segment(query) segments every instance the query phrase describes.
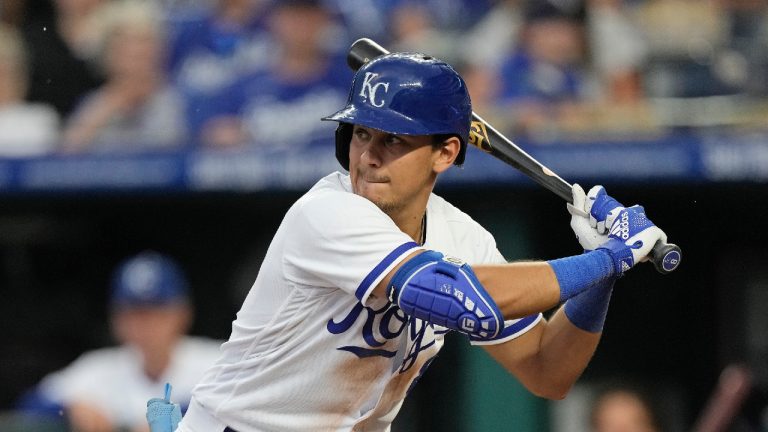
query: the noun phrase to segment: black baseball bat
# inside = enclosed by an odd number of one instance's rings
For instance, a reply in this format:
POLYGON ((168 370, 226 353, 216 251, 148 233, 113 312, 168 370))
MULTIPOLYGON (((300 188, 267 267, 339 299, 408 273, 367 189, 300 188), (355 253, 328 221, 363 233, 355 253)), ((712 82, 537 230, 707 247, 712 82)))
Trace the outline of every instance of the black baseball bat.
MULTIPOLYGON (((544 166, 502 134, 473 111, 469 143, 510 165, 546 189, 554 193, 566 201, 572 204, 572 185, 544 166)), ((660 241, 654 245, 649 257, 657 271, 663 274, 671 273, 679 266, 682 256, 681 250, 677 245, 660 241)), ((358 70, 362 65, 379 56, 390 52, 369 38, 361 38, 354 42, 350 47, 347 58, 348 65, 354 70, 358 70)))

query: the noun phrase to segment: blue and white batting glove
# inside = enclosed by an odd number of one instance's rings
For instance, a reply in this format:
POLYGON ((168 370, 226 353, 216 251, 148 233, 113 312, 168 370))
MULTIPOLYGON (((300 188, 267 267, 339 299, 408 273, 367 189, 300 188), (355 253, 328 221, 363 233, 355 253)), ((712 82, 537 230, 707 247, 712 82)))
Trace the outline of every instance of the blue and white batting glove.
POLYGON ((147 403, 147 410, 146 417, 150 428, 150 432, 174 432, 182 418, 179 404, 175 404, 170 401, 171 386, 168 382, 165 387, 165 398, 152 398, 147 403))
POLYGON ((603 186, 597 185, 590 189, 586 197, 584 204, 584 211, 588 214, 591 227, 596 229, 599 234, 607 234, 619 212, 625 208, 625 206, 607 194, 603 186))
POLYGON ((589 210, 586 206, 587 201, 585 192, 580 185, 574 184, 572 188, 573 203, 567 203, 567 209, 571 217, 570 225, 584 251, 590 251, 597 248, 608 240, 608 235, 605 233, 599 233, 595 227, 591 224, 589 210))
POLYGON ((642 206, 637 205, 626 208, 607 194, 602 186, 595 186, 588 192, 585 207, 590 215, 590 221, 599 233, 608 232, 608 240, 597 249, 605 249, 611 254, 617 274, 621 274, 640 262, 646 261, 650 252, 655 244, 660 240, 666 242, 667 238, 666 234, 648 219, 642 206))

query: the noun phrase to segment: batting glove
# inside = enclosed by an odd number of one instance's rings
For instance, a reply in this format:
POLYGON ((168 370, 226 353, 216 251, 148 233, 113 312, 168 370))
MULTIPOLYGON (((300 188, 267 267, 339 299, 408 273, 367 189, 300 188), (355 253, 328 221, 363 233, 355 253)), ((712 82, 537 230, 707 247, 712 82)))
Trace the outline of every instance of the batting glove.
POLYGON ((598 233, 604 234, 608 232, 608 241, 601 245, 598 249, 605 249, 610 253, 614 261, 615 268, 619 274, 628 270, 638 263, 648 260, 648 255, 656 243, 660 240, 666 242, 666 234, 648 219, 643 207, 637 205, 627 208, 607 194, 602 186, 595 186, 588 192, 585 207, 590 216, 590 226, 594 227, 598 233))
POLYGON ((590 219, 591 216, 586 205, 587 201, 585 192, 580 185, 574 184, 572 188, 573 203, 567 203, 567 209, 571 216, 570 225, 584 251, 591 251, 603 244, 608 240, 608 235, 604 233, 600 233, 593 226, 590 219))
POLYGON ((603 186, 597 185, 590 189, 584 203, 584 210, 589 216, 590 226, 596 229, 599 234, 606 234, 612 225, 619 212, 626 207, 607 194, 603 186))
POLYGON ((165 387, 165 398, 156 398, 150 399, 147 403, 147 410, 146 417, 150 428, 150 432, 174 432, 182 418, 179 404, 175 404, 170 401, 171 385, 167 383, 165 387))

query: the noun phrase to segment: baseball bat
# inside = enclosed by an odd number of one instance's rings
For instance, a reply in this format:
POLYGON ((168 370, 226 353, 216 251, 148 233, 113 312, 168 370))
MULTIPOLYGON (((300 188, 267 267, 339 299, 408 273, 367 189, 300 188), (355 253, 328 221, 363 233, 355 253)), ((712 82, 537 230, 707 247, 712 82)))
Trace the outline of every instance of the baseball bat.
MULTIPOLYGON (((572 203, 572 185, 540 163, 502 134, 473 111, 469 143, 510 165, 546 189, 554 193, 566 201, 572 203)), ((649 257, 657 271, 663 274, 671 273, 679 266, 682 256, 681 249, 676 245, 659 241, 654 246, 649 257)), ((347 57, 348 65, 356 72, 362 65, 379 56, 390 52, 369 38, 360 38, 351 45, 347 57)))

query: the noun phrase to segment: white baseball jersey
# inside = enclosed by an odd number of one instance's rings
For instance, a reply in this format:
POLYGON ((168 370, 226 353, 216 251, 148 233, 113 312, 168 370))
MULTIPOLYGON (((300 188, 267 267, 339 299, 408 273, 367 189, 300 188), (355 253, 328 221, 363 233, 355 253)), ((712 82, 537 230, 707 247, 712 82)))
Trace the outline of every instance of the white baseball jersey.
POLYGON ((221 341, 194 337, 184 337, 178 343, 172 355, 172 361, 163 375, 156 381, 151 380, 142 370, 141 353, 127 346, 121 346, 98 349, 83 354, 66 368, 48 375, 40 382, 39 391, 48 400, 65 406, 76 401, 89 403, 106 414, 116 427, 130 429, 146 426, 146 404, 149 399, 163 396, 165 383, 170 382, 173 387, 172 397, 174 402, 186 407, 191 399, 192 390, 207 369, 213 365, 219 354, 221 341))
MULTIPOLYGON (((368 299, 372 290, 389 271, 413 251, 422 248, 396 226, 392 220, 369 200, 351 193, 350 177, 337 172, 322 179, 290 208, 275 235, 256 280, 234 322, 231 338, 222 347, 223 355, 194 390, 191 410, 202 409, 219 422, 241 432, 264 431, 387 431, 410 387, 441 348, 448 329, 410 318, 385 299, 368 299)), ((427 205, 427 237, 424 247, 462 258, 470 263, 504 263, 492 236, 475 221, 433 193, 427 205)), ((517 321, 518 331, 508 335, 507 340, 520 335, 535 325, 541 315, 534 315, 517 321)), ((200 423, 195 427, 194 415, 182 420, 179 431, 204 432, 200 423)))

